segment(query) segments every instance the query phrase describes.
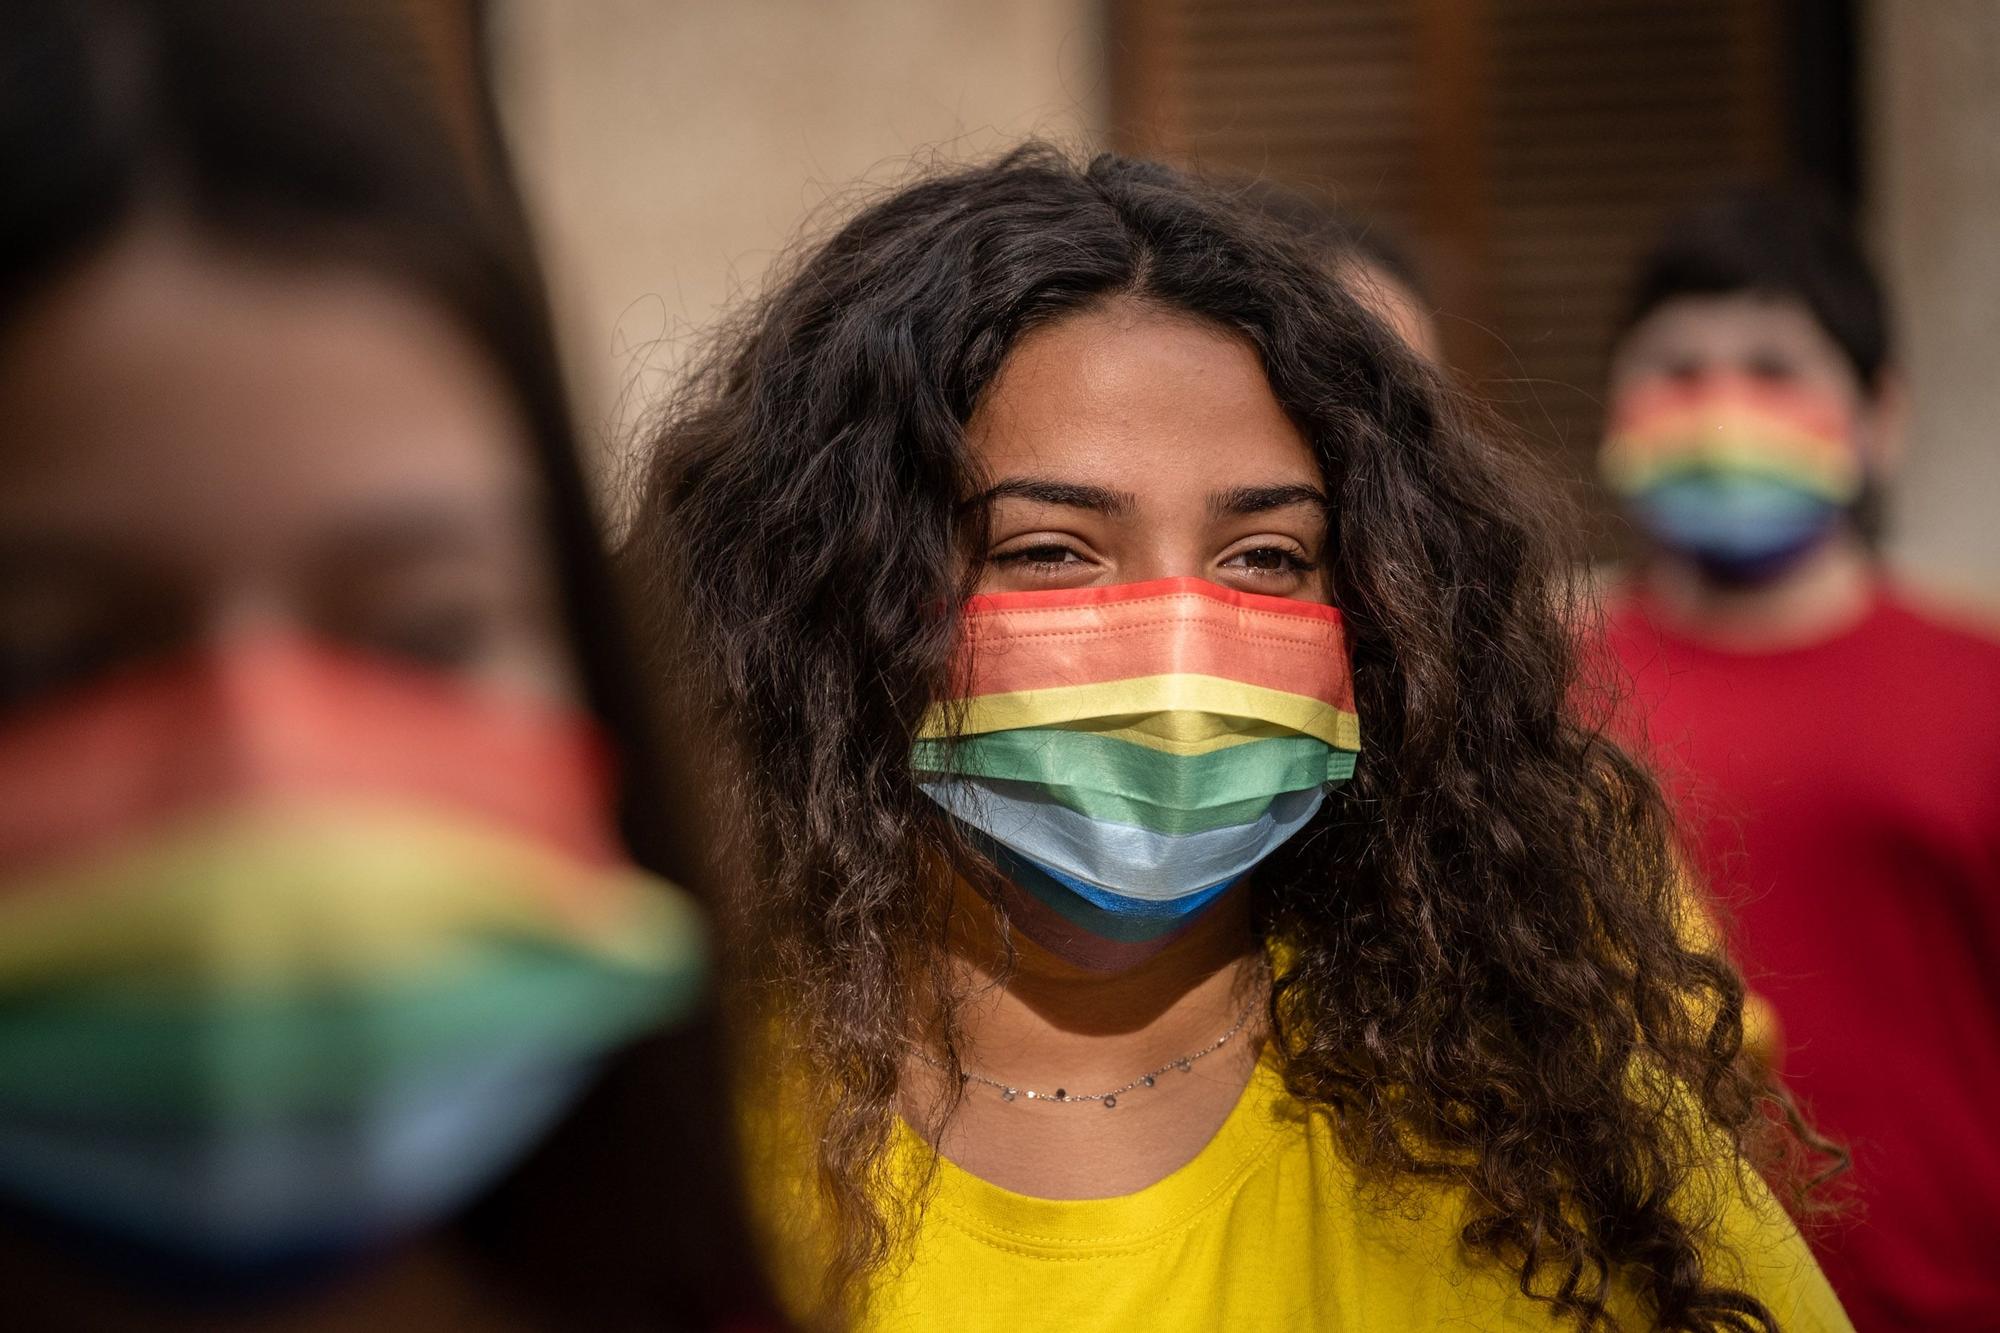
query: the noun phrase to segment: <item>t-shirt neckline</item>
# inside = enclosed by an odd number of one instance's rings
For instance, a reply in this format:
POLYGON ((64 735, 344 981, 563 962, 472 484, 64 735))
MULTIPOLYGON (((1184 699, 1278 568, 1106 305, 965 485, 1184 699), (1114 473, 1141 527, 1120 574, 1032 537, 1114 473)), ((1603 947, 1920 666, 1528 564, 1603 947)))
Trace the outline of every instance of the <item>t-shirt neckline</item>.
POLYGON ((1862 612, 1847 624, 1823 637, 1774 648, 1750 648, 1729 646, 1689 632, 1663 612, 1658 598, 1636 583, 1627 592, 1629 604, 1657 640, 1691 654, 1732 663, 1797 660, 1839 649, 1866 634, 1891 608, 1894 599, 1886 581, 1878 577, 1871 583, 1862 612))
MULTIPOLYGON (((1272 1146, 1286 1120, 1276 1112, 1287 1094, 1268 1045, 1224 1123, 1192 1159, 1156 1182, 1124 1195, 1086 1199, 1050 1199, 1021 1194, 985 1180, 939 1156, 936 1191, 929 1206, 946 1220, 983 1239, 1006 1248, 1036 1250, 1073 1256, 1082 1251, 1103 1251, 1143 1245, 1185 1225, 1234 1190, 1272 1146)), ((920 1161, 934 1149, 906 1122, 897 1122, 903 1149, 920 1161)))

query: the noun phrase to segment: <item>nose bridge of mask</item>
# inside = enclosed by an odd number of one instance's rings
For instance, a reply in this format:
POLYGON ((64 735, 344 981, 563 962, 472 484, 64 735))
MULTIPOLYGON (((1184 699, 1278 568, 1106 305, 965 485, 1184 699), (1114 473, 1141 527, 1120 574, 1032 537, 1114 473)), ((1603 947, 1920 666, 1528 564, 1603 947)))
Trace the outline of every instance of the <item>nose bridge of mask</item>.
POLYGON ((271 637, 204 654, 194 668, 199 684, 170 751, 156 756, 173 771, 156 780, 184 782, 215 793, 248 792, 279 793, 305 779, 311 759, 339 745, 323 696, 328 684, 310 649, 287 639, 271 637))

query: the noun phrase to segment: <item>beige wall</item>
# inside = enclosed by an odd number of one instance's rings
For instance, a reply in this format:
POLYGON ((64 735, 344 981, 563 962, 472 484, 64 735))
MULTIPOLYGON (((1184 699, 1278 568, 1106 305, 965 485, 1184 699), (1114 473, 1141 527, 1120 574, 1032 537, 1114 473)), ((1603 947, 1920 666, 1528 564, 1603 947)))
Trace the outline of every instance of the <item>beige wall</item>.
POLYGON ((755 287, 765 266, 808 218, 822 225, 852 205, 856 181, 893 182, 937 151, 952 157, 983 153, 1031 132, 1082 145, 1106 117, 1102 42, 1095 0, 500 0, 493 12, 494 65, 502 107, 553 267, 587 419, 596 424, 614 463, 641 407, 668 382, 697 332, 741 290, 755 287))
POLYGON ((1904 564, 1985 599, 2000 596, 2000 0, 1873 0, 1865 30, 1871 141, 1869 162, 1877 238, 1898 306, 1898 327, 1913 392, 1911 453, 1896 493, 1894 551, 1904 564))

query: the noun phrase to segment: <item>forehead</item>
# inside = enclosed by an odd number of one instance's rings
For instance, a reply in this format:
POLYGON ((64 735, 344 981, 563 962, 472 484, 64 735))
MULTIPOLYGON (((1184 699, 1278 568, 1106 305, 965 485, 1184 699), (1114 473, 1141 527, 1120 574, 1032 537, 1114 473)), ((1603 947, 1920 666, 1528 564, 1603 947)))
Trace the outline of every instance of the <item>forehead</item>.
POLYGON ((1247 471, 1317 480, 1317 466, 1304 437, 1277 401, 1255 349, 1245 339, 1192 318, 1135 303, 1117 302, 1039 328, 1022 337, 975 414, 967 435, 984 469, 994 477, 1022 469, 1122 472, 1126 489, 1199 488, 1204 480, 1247 471))
POLYGON ((1848 370, 1846 357, 1803 302, 1795 297, 1745 293, 1678 297, 1661 304, 1632 328, 1619 347, 1620 362, 1659 358, 1743 359, 1779 353, 1806 364, 1831 370, 1848 370))
POLYGON ((0 341, 0 415, 8 437, 0 458, 0 518, 21 523, 64 520, 115 525, 125 537, 197 538, 224 545, 283 538, 315 515, 393 496, 400 502, 513 503, 532 487, 530 456, 521 418, 495 367, 435 303, 356 270, 325 271, 260 262, 167 234, 142 232, 125 239, 34 301, 0 341))

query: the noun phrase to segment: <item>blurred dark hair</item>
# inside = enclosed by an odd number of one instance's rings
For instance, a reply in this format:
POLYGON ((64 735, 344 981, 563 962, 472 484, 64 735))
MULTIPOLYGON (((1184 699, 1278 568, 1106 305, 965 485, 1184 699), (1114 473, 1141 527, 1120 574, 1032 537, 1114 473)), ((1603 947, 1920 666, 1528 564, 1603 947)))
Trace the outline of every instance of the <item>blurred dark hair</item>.
POLYGON ((791 1127, 818 1156, 819 1183, 837 1223, 828 1297, 853 1301, 896 1252, 914 1212, 879 1189, 912 1040, 958 1073, 958 998, 946 949, 950 870, 991 878, 911 774, 910 751, 925 712, 949 690, 968 555, 986 549, 962 502, 981 485, 963 429, 1024 333, 1120 300, 1192 317, 1238 336, 1258 352, 1272 392, 1310 444, 1332 502, 1331 587, 1348 629, 1365 743, 1355 776, 1251 879, 1252 909, 1279 965, 1269 1018, 1287 1087, 1379 1184, 1435 1180, 1466 1200, 1465 1244, 1582 1326, 1602 1326, 1612 1281, 1629 1281, 1665 1329, 1771 1328, 1768 1310, 1710 1261, 1713 1219, 1687 1202, 1761 1125, 1755 1084, 1739 1064, 1743 986, 1725 960, 1687 940, 1669 819, 1653 781, 1584 714, 1575 652, 1582 592, 1564 560, 1570 527, 1561 500, 1310 254, 1232 199, 1156 165, 1105 154, 1084 166, 1032 145, 991 163, 917 182, 882 199, 796 259, 790 272, 721 334, 691 387, 662 421, 625 558, 667 645, 657 690, 703 698, 736 750, 717 787, 744 851, 740 911, 788 1082, 813 1099, 816 1123, 791 1127))
POLYGON ((1618 334, 1620 338, 1660 306, 1677 298, 1745 293, 1799 301, 1845 357, 1867 394, 1875 394, 1892 359, 1890 316, 1884 290, 1848 216, 1826 196, 1808 189, 1757 186, 1733 189, 1694 204, 1669 219, 1651 250, 1644 257, 1618 334))
POLYGON ((1383 226, 1343 210, 1297 188, 1261 178, 1240 186, 1239 199, 1258 215, 1287 230, 1332 272, 1350 264, 1361 264, 1387 274, 1409 292, 1428 304, 1433 298, 1426 280, 1403 243, 1383 226))
MULTIPOLYGON (((672 859, 644 717, 635 701, 597 525, 578 465, 541 276, 484 107, 488 160, 474 163, 452 133, 411 32, 387 4, 260 0, 9 0, 0 10, 0 326, 130 228, 158 218, 190 226, 221 243, 304 264, 359 266, 437 301, 501 369, 532 429, 571 631, 590 703, 622 751, 626 833, 637 857, 653 864, 672 859)), ((726 1108, 714 1094, 721 1065, 712 1015, 661 1036, 619 1060, 543 1151, 479 1208, 468 1227, 503 1279, 546 1299, 565 1321, 588 1308, 591 1327, 701 1323, 761 1307, 761 1288, 739 1213, 726 1108)))

